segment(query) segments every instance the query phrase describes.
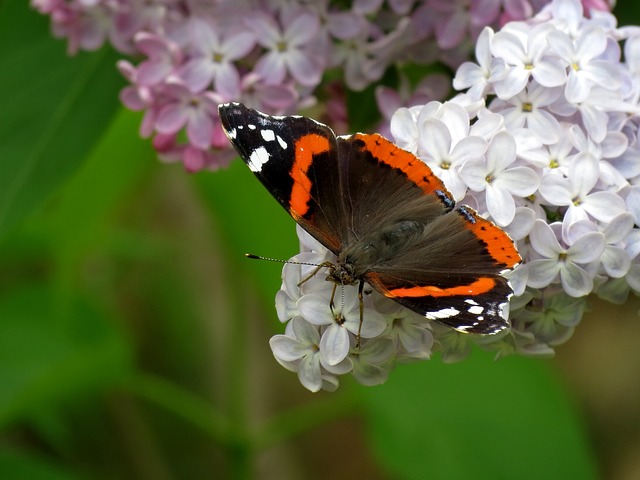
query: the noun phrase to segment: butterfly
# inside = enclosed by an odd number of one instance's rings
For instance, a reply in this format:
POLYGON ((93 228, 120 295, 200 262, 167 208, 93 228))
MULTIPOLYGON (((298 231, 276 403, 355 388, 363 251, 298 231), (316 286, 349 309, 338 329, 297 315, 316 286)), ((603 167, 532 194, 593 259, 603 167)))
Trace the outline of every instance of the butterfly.
POLYGON ((361 300, 364 283, 369 284, 383 295, 424 316, 461 332, 479 334, 495 334, 509 327, 507 304, 513 291, 504 275, 522 261, 512 240, 503 230, 468 206, 457 206, 451 194, 423 161, 378 134, 357 133, 349 136, 336 136, 328 126, 303 116, 269 116, 238 103, 219 105, 219 117, 226 135, 249 168, 268 190, 301 227, 337 256, 336 262, 325 265, 329 271, 327 279, 338 285, 358 285, 361 300))

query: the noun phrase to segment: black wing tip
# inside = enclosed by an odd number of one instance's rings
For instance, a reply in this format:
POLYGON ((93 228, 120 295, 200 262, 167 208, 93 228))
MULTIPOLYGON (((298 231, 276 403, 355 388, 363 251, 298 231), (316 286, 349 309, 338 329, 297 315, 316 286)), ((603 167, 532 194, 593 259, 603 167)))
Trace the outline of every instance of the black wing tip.
POLYGON ((218 113, 221 123, 225 130, 228 130, 234 127, 237 122, 237 119, 243 117, 249 109, 244 104, 236 102, 232 102, 228 103, 218 104, 218 113))
POLYGON ((247 107, 243 104, 239 102, 225 102, 227 103, 222 103, 218 105, 218 110, 219 112, 223 112, 225 113, 233 109, 245 109, 245 110, 249 107, 247 107))

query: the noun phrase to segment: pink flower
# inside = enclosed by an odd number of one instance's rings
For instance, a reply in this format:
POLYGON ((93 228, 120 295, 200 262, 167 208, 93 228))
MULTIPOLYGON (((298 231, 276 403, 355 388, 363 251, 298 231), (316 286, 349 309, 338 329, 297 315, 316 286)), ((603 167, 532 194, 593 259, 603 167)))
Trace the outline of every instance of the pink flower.
POLYGON ((258 60, 255 66, 254 71, 263 77, 268 84, 278 84, 284 81, 288 73, 301 85, 309 87, 315 86, 319 83, 323 70, 323 59, 317 59, 309 50, 310 44, 319 31, 320 23, 317 16, 305 11, 298 14, 285 24, 285 28, 280 28, 272 17, 265 15, 257 15, 246 20, 250 29, 255 33, 258 42, 269 51, 258 60))
POLYGON ((182 61, 183 56, 179 46, 167 38, 159 35, 142 32, 135 36, 135 40, 136 46, 141 53, 145 54, 148 58, 139 64, 136 82, 142 85, 155 85, 167 78, 182 61))
POLYGON ((191 24, 192 57, 180 69, 178 73, 190 87, 194 91, 200 91, 208 87, 213 81, 215 89, 226 98, 237 98, 240 91, 240 76, 233 62, 247 55, 255 45, 255 38, 253 34, 244 30, 235 28, 226 30, 223 36, 220 28, 212 25, 202 20, 196 19, 191 24))
POLYGON ((202 149, 206 149, 212 145, 214 126, 214 118, 216 114, 217 105, 222 102, 222 98, 212 92, 194 93, 185 85, 176 81, 169 81, 163 88, 163 94, 170 99, 159 111, 155 126, 158 132, 166 134, 173 134, 186 126, 187 137, 193 146, 202 149))
POLYGON ((241 92, 242 97, 247 105, 258 110, 276 113, 284 113, 290 111, 295 105, 299 98, 299 95, 291 82, 277 85, 266 84, 257 73, 252 72, 242 77, 240 84, 241 92))

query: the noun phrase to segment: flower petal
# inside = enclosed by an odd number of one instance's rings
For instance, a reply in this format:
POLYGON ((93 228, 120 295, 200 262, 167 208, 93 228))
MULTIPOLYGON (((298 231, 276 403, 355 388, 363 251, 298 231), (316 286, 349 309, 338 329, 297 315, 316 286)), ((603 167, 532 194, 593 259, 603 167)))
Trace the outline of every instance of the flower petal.
POLYGON ((571 262, 583 264, 590 263, 600 258, 605 247, 605 236, 600 232, 590 232, 585 234, 576 240, 567 251, 567 259, 571 262))
POLYGON ((307 321, 315 325, 331 325, 336 323, 331 313, 328 299, 318 294, 310 293, 300 298, 297 303, 298 310, 301 316, 307 321))
POLYGON ((539 260, 534 260, 527 263, 528 275, 527 283, 530 287, 537 288, 544 288, 553 282, 556 278, 561 269, 560 263, 555 259, 537 259, 539 260))
POLYGON ((349 352, 350 346, 349 334, 347 329, 336 323, 332 323, 323 334, 320 343, 320 353, 323 363, 330 365, 336 365, 346 358, 349 352))
POLYGON ((557 261, 558 255, 565 250, 560 245, 553 231, 545 221, 537 219, 529 236, 531 244, 535 251, 542 255, 555 261, 557 261))
POLYGON ((506 226, 513 220, 515 213, 515 203, 513 198, 507 189, 491 184, 487 185, 486 194, 487 209, 496 223, 500 226, 506 226))
POLYGON ((581 297, 589 294, 593 288, 593 277, 584 270, 571 262, 567 262, 564 267, 560 272, 561 281, 564 291, 569 295, 573 297, 581 297))
POLYGON ((299 364, 298 377, 303 386, 312 392, 318 392, 322 387, 322 378, 319 359, 319 354, 314 354, 312 355, 306 355, 299 364))

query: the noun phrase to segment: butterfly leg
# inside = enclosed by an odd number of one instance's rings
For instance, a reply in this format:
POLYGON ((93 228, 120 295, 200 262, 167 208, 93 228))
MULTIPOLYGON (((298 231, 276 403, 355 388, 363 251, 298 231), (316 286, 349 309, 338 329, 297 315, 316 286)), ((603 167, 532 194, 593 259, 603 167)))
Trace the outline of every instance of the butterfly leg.
POLYGON ((331 313, 333 318, 337 320, 337 318, 334 310, 335 304, 334 299, 338 284, 333 282, 333 286, 329 304, 331 313))
POLYGON ((312 278, 317 274, 319 270, 326 267, 329 268, 333 267, 333 264, 330 262, 324 262, 316 266, 309 275, 300 281, 297 285, 299 287, 306 282, 312 278))

